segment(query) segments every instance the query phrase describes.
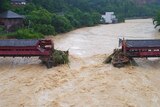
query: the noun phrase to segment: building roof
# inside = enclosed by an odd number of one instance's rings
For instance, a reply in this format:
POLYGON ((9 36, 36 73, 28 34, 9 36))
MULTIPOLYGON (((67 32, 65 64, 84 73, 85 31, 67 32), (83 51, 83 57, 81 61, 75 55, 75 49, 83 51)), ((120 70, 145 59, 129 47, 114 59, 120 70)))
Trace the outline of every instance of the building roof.
POLYGON ((35 46, 38 42, 38 40, 22 40, 24 39, 20 40, 14 39, 16 40, 12 39, 9 39, 11 40, 0 40, 0 47, 3 46, 35 46))
POLYGON ((160 47, 160 40, 159 39, 157 40, 126 40, 127 47, 133 47, 137 48, 142 47, 160 47))
POLYGON ((7 11, 5 12, 4 12, 0 14, 0 18, 1 18, 14 19, 12 18, 17 19, 23 19, 25 17, 23 16, 18 14, 11 11, 7 11))
POLYGON ((11 0, 11 2, 26 2, 26 0, 11 0))

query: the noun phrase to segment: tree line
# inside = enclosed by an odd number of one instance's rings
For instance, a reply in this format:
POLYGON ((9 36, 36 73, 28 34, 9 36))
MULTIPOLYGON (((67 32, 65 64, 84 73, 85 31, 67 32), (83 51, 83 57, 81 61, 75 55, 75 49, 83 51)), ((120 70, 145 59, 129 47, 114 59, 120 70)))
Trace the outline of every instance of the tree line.
POLYGON ((17 29, 17 32, 11 34, 17 37, 21 34, 23 38, 39 38, 43 37, 43 35, 55 35, 59 33, 62 33, 67 32, 74 29, 87 26, 92 26, 96 25, 100 23, 101 14, 103 14, 107 11, 113 11, 117 15, 119 22, 123 22, 125 18, 134 17, 152 17, 160 10, 160 6, 159 3, 147 3, 143 5, 136 4, 133 0, 28 0, 28 4, 24 6, 20 7, 13 7, 9 5, 9 0, 0 0, 0 10, 1 12, 8 9, 13 10, 13 11, 26 16, 25 20, 25 24, 24 28, 20 29, 17 29), (25 36, 30 35, 29 37, 25 36), (32 36, 35 35, 37 36, 32 36))

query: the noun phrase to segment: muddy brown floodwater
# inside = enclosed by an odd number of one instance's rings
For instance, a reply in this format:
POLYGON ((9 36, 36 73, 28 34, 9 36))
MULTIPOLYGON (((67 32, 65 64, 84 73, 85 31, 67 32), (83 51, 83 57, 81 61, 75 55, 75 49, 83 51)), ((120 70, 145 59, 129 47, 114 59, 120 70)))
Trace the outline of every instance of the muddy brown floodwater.
POLYGON ((155 30, 151 19, 140 19, 136 20, 128 20, 124 23, 107 25, 101 25, 93 27, 88 27, 75 30, 68 33, 62 34, 55 37, 48 37, 54 40, 56 49, 67 50, 69 49, 70 53, 70 65, 63 65, 50 69, 46 69, 46 67, 40 64, 39 58, 0 58, 0 107, 160 107, 160 61, 158 58, 152 59, 135 59, 139 65, 138 67, 128 66, 124 68, 119 69, 115 68, 111 65, 103 64, 104 59, 113 51, 113 49, 118 47, 118 38, 131 38, 135 39, 154 38, 160 38, 160 34, 156 28, 155 30))

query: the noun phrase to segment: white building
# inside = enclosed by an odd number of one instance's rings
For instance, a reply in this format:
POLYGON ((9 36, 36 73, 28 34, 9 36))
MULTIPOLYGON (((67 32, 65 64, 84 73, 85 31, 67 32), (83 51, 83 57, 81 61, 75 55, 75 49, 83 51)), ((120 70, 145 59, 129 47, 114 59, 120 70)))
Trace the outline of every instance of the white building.
POLYGON ((118 23, 116 22, 118 21, 115 15, 114 16, 114 12, 106 12, 105 15, 100 16, 103 18, 101 18, 101 22, 108 24, 114 23, 118 23))
POLYGON ((14 5, 26 5, 26 0, 11 0, 11 4, 14 5))

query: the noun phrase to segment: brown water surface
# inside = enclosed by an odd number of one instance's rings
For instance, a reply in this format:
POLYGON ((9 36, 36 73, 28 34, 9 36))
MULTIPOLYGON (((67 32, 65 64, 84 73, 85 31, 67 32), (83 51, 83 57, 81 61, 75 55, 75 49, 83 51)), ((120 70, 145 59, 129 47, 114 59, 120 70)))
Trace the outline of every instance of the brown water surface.
POLYGON ((160 38, 160 33, 153 27, 151 19, 139 19, 135 20, 128 20, 124 23, 107 25, 101 25, 93 27, 88 27, 75 30, 68 33, 62 34, 55 37, 48 37, 54 40, 55 44, 55 48, 63 50, 70 50, 70 65, 63 65, 50 69, 46 69, 46 67, 40 64, 39 58, 0 58, 0 107, 160 107, 160 62, 159 58, 153 59, 138 59, 136 60, 139 65, 138 67, 129 66, 120 69, 116 68, 109 64, 110 65, 103 64, 104 59, 111 53, 112 53, 113 49, 118 47, 118 39, 121 38, 142 39, 146 38, 149 39, 160 38))
POLYGON ((127 20, 126 23, 115 24, 107 25, 100 25, 95 27, 91 27, 78 29, 68 33, 57 36, 54 39, 56 48, 64 50, 70 49, 71 54, 82 57, 90 56, 98 54, 102 54, 111 53, 113 50, 113 48, 117 48, 118 46, 118 40, 119 38, 134 39, 147 39, 160 38, 160 35, 158 31, 154 29, 154 27, 151 19, 140 19, 136 20, 127 20))

